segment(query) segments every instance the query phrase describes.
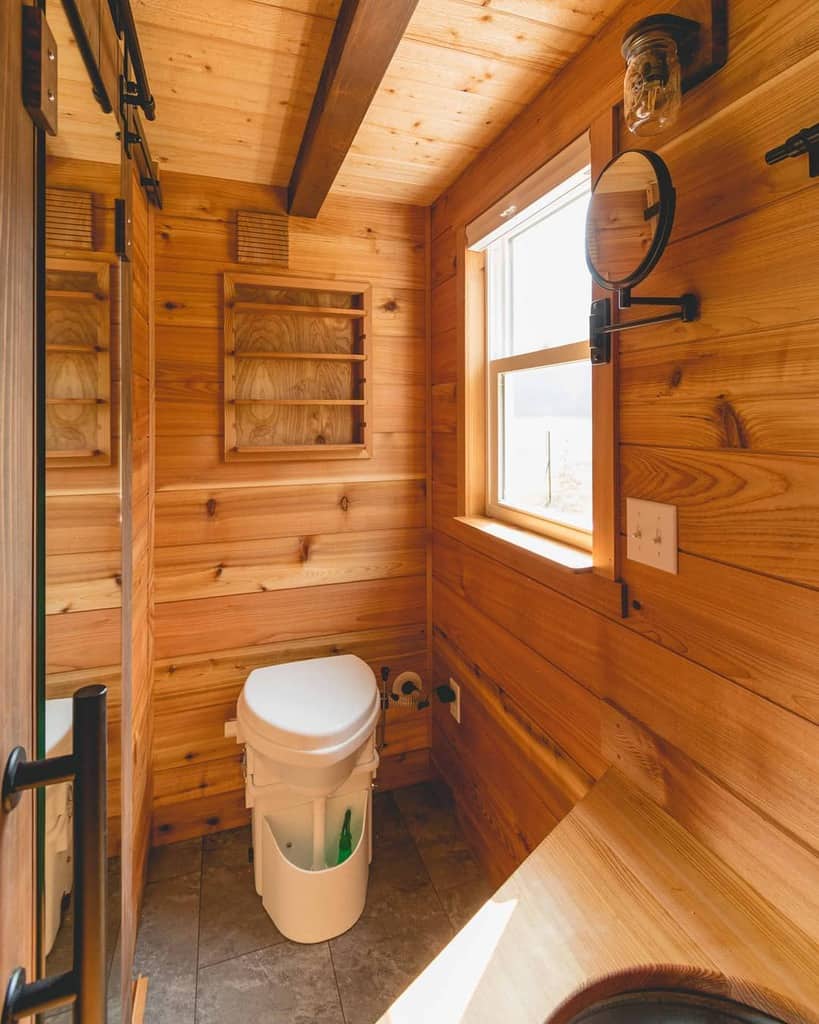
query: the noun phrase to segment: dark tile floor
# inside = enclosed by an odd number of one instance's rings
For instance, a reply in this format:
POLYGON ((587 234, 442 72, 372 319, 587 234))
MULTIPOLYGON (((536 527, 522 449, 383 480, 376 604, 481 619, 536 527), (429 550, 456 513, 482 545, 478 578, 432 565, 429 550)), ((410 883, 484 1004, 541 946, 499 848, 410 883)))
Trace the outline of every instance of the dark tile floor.
POLYGON ((306 946, 288 942, 274 927, 255 892, 248 856, 250 829, 239 829, 152 850, 136 958, 136 970, 150 977, 145 1024, 222 1024, 226 1020, 251 1020, 260 1024, 373 1024, 491 893, 458 827, 448 791, 440 784, 424 784, 374 797, 374 852, 366 907, 361 919, 351 930, 327 943, 306 946))

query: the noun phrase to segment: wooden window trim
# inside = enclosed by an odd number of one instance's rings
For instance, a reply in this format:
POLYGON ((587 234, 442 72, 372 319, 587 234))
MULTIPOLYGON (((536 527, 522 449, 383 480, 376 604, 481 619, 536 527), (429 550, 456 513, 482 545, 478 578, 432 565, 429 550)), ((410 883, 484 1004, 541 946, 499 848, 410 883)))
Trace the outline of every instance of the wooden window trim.
MULTIPOLYGON (((480 218, 456 231, 456 254, 458 473, 456 515, 448 531, 464 539, 470 535, 490 555, 508 563, 511 549, 516 548, 516 560, 523 571, 537 579, 545 562, 554 581, 569 579, 585 572, 609 581, 618 580, 617 507, 616 354, 610 363, 592 369, 593 438, 593 525, 592 550, 588 554, 569 543, 525 529, 525 522, 503 524, 486 513, 491 509, 487 426, 489 371, 486 349, 486 263, 484 254, 467 248, 492 229, 492 218, 522 196, 532 202, 535 180, 541 195, 571 172, 586 144, 594 180, 616 150, 616 112, 613 108, 593 123, 588 133, 543 168, 498 200, 480 218), (507 525, 507 530, 498 532, 498 525, 507 525)), ((594 298, 604 294, 594 289, 594 298)))

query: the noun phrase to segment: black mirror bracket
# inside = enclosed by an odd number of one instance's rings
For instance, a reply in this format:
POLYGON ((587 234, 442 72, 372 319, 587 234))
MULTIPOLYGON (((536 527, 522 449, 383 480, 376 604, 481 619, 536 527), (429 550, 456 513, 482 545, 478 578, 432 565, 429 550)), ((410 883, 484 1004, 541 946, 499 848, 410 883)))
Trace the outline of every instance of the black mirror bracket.
POLYGON ((628 321, 612 322, 611 300, 607 298, 594 300, 591 305, 590 320, 590 356, 592 364, 596 365, 609 363, 611 359, 611 334, 674 321, 691 322, 699 317, 699 301, 697 296, 692 293, 686 293, 678 297, 665 297, 633 296, 629 287, 618 290, 618 307, 622 310, 638 305, 679 307, 675 312, 628 321))

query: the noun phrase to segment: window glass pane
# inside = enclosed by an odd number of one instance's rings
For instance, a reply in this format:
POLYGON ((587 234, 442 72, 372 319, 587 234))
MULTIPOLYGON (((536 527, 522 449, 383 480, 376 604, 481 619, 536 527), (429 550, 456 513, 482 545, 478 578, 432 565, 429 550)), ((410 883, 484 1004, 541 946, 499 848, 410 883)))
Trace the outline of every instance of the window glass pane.
POLYGON ((500 501, 522 511, 583 530, 592 530, 592 437, 591 364, 585 360, 503 373, 499 379, 498 493, 500 501))
POLYGON ((585 220, 590 194, 587 184, 572 193, 572 197, 557 204, 548 215, 509 239, 511 274, 511 354, 518 354, 588 339, 588 321, 591 298, 591 281, 584 256, 585 220))

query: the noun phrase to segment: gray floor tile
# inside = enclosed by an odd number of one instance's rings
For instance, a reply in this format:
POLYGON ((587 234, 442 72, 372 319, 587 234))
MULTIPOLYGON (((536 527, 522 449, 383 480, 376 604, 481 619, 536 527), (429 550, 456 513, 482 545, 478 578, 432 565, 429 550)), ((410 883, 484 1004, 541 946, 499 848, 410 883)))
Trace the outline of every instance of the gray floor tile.
POLYGON ((153 848, 150 852, 148 872, 148 882, 156 882, 197 872, 201 869, 202 857, 202 837, 153 848))
POLYGON ((271 948, 254 952, 226 962, 202 969, 199 973, 196 1024, 222 1024, 226 1021, 251 1021, 255 1024, 344 1024, 327 944, 308 946, 282 943, 271 948))
POLYGON ((423 783, 394 792, 396 803, 434 884, 439 891, 483 878, 482 870, 464 839, 454 811, 451 795, 442 783, 423 783))
POLYGON ((107 988, 107 1018, 108 1024, 119 1024, 121 1017, 121 938, 119 934, 112 955, 112 960, 108 975, 107 988))
POLYGON ((392 792, 383 793, 376 791, 373 796, 373 843, 376 848, 380 842, 387 841, 406 835, 406 827, 392 792))
POLYGON ((228 866, 241 866, 249 863, 249 853, 252 843, 250 826, 244 826, 239 828, 213 833, 203 837, 203 866, 221 864, 228 866))
POLYGON ((374 1024, 390 1005, 443 948, 452 936, 452 929, 448 916, 438 907, 420 915, 416 906, 413 913, 400 922, 396 932, 394 919, 391 927, 384 927, 377 917, 364 918, 351 930, 330 943, 337 983, 343 1006, 346 1024, 374 1024))
POLYGON ((444 889, 439 892, 439 897, 454 929, 458 931, 466 924, 492 895, 492 891, 487 881, 482 878, 478 878, 460 885, 444 889))
POLYGON ((149 982, 145 1019, 146 1024, 191 1024, 194 1017, 199 916, 200 874, 192 874, 150 884, 146 886, 135 960, 135 973, 148 974, 149 982))
POLYGON ((240 829, 207 837, 203 857, 200 933, 199 948, 199 966, 203 967, 284 941, 262 905, 261 897, 255 891, 252 865, 248 862, 247 853, 250 840, 250 829, 240 829))

